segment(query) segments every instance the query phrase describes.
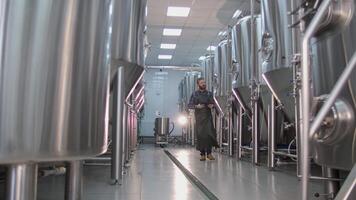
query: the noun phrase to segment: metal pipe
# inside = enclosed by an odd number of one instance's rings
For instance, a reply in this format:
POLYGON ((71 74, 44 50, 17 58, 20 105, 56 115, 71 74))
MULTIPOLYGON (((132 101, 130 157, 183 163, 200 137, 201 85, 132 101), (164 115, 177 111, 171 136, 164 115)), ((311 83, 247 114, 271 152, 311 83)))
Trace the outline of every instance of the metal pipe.
POLYGON ((196 135, 195 128, 195 119, 194 114, 190 115, 192 116, 191 119, 192 123, 191 121, 192 128, 191 141, 191 145, 194 146, 195 144, 195 133, 196 135))
POLYGON ((311 90, 310 75, 310 59, 309 44, 310 40, 314 34, 318 27, 318 26, 322 21, 325 14, 328 10, 329 5, 333 0, 324 0, 321 4, 318 10, 307 28, 303 37, 302 44, 302 114, 301 112, 302 120, 301 149, 302 167, 301 171, 302 179, 302 200, 308 200, 308 179, 310 172, 309 144, 309 136, 310 108, 310 101, 311 95, 310 88, 311 90))
POLYGON ((260 127, 259 120, 259 114, 258 103, 259 102, 255 101, 253 103, 253 116, 252 121, 253 119, 252 126, 252 133, 253 149, 252 158, 252 162, 257 165, 259 162, 260 157, 259 154, 259 146, 260 148, 259 141, 259 125, 260 127))
POLYGON ((301 176, 300 168, 301 170, 301 123, 300 116, 301 110, 300 112, 301 106, 301 95, 300 93, 301 91, 299 86, 300 82, 298 73, 299 73, 297 61, 297 57, 296 55, 294 60, 293 67, 293 77, 294 81, 293 82, 294 97, 295 123, 295 127, 294 125, 296 137, 296 141, 297 161, 296 159, 297 165, 297 170, 296 174, 301 176))
POLYGON ((257 69, 258 67, 256 63, 255 40, 256 33, 255 26, 255 17, 254 13, 255 9, 255 0, 250 0, 251 8, 251 53, 251 58, 250 56, 252 68, 251 73, 252 71, 251 78, 251 96, 252 118, 252 138, 253 142, 252 163, 253 163, 257 165, 259 162, 259 108, 259 101, 258 103, 259 95, 258 86, 259 82, 258 77, 258 71, 257 69))
POLYGON ((238 137, 237 135, 238 141, 238 145, 236 151, 238 152, 236 152, 238 160, 239 158, 240 160, 242 156, 241 151, 241 149, 240 149, 242 145, 242 124, 243 110, 242 106, 239 106, 239 111, 237 119, 238 120, 237 125, 237 131, 238 137))
POLYGON ((297 158, 297 155, 291 154, 286 153, 278 151, 273 151, 273 155, 277 155, 290 157, 293 158, 297 158))
POLYGON ((273 144, 273 134, 274 134, 271 129, 272 129, 271 116, 271 107, 272 106, 268 105, 267 109, 267 113, 268 121, 267 119, 268 127, 268 152, 267 167, 271 169, 275 168, 274 167, 274 156, 273 151, 274 153, 272 142, 273 144))
POLYGON ((144 75, 145 71, 143 71, 133 86, 126 97, 125 98, 125 102, 128 102, 131 95, 135 89, 136 87, 142 79, 144 75))
POLYGON ((271 168, 274 168, 275 166, 275 161, 274 163, 275 158, 275 154, 274 153, 276 150, 276 100, 274 96, 272 94, 271 97, 271 117, 270 115, 271 123, 271 151, 273 152, 271 156, 271 168))
POLYGON ((234 142, 233 131, 233 123, 232 114, 233 116, 232 105, 229 109, 228 118, 228 137, 229 141, 228 139, 229 152, 229 156, 233 156, 233 150, 234 150, 233 146, 234 142))
POLYGON ((312 137, 319 128, 321 125, 325 117, 326 117, 337 98, 348 81, 352 73, 356 66, 356 52, 355 52, 341 75, 332 90, 328 97, 328 98, 314 119, 310 127, 310 137, 312 137))
POLYGON ((144 87, 143 85, 135 97, 134 101, 137 102, 139 102, 139 99, 142 98, 141 95, 144 96, 143 91, 144 93, 144 87))
POLYGON ((82 198, 82 182, 83 165, 82 161, 78 160, 74 161, 71 161, 67 163, 66 170, 65 192, 65 200, 81 200, 82 198))
POLYGON ((243 102, 239 95, 238 95, 234 89, 232 89, 232 93, 233 95, 237 100, 240 106, 241 107, 245 110, 247 110, 246 107, 245 107, 243 102))
POLYGON ((245 150, 252 151, 253 149, 253 148, 245 146, 241 146, 240 148, 245 150))
MULTIPOLYGON (((219 146, 222 147, 222 132, 223 132, 222 129, 222 124, 221 115, 218 115, 217 118, 216 130, 218 131, 218 142, 219 146)), ((220 152, 222 152, 222 148, 221 148, 220 148, 220 152)))
MULTIPOLYGON (((293 57, 292 65, 293 69, 293 87, 294 99, 295 121, 295 129, 296 137, 297 161, 296 159, 297 164, 296 169, 297 167, 296 174, 300 175, 301 164, 301 160, 300 155, 301 157, 300 146, 300 133, 301 135, 300 128, 300 106, 301 98, 299 84, 298 70, 299 60, 300 47, 301 29, 296 27, 289 27, 292 28, 292 50, 294 56, 293 57)), ((301 4, 301 0, 293 0, 291 3, 291 12, 289 13, 291 16, 291 23, 292 25, 296 24, 299 19, 298 18, 298 14, 299 13, 295 12, 299 7, 301 4)))
POLYGON ((128 148, 128 131, 127 127, 128 119, 128 109, 127 105, 124 105, 123 112, 123 124, 122 128, 123 138, 123 145, 122 143, 123 151, 123 166, 124 168, 126 163, 129 159, 128 148))
POLYGON ((120 66, 114 79, 114 83, 113 85, 114 89, 113 94, 113 111, 112 144, 112 148, 111 171, 111 184, 121 184, 122 179, 123 159, 123 123, 123 119, 125 96, 124 86, 125 82, 124 71, 124 67, 120 66))
MULTIPOLYGON (((297 161, 297 169, 295 174, 300 175, 301 164, 300 139, 300 107, 301 99, 299 83, 299 78, 298 74, 299 72, 298 67, 300 59, 299 55, 300 51, 300 47, 301 29, 296 27, 291 27, 292 29, 292 37, 293 59, 292 63, 293 71, 293 87, 294 99, 295 121, 295 129, 296 137, 297 161)), ((298 18, 298 13, 292 13, 292 12, 296 11, 301 4, 301 0, 293 0, 291 3, 291 12, 290 11, 291 19, 291 25, 296 24, 299 19, 298 18)))
POLYGON ((84 162, 83 165, 88 166, 113 166, 109 163, 103 163, 89 162, 84 162))
MULTIPOLYGON (((344 179, 338 178, 330 178, 326 177, 314 176, 309 176, 309 179, 316 180, 324 180, 337 181, 341 182, 345 180, 344 179)), ((300 178, 303 176, 298 176, 300 178)))
POLYGON ((6 200, 36 200, 37 198, 37 183, 38 165, 35 163, 28 163, 24 164, 15 164, 11 165, 8 167, 7 178, 6 196, 6 200))
POLYGON ((199 72, 203 71, 202 67, 198 67, 184 66, 146 66, 146 69, 163 69, 161 70, 167 69, 171 70, 186 71, 199 71, 199 72))
MULTIPOLYGON (((328 197, 335 198, 336 195, 340 188, 340 184, 338 181, 324 180, 324 193, 327 194, 328 197)), ((332 178, 339 178, 339 175, 338 170, 330 168, 326 166, 322 166, 322 173, 323 177, 332 178)))
POLYGON ((87 161, 110 161, 113 159, 110 157, 92 157, 94 158, 90 158, 84 159, 87 161))
POLYGON ((356 164, 355 164, 352 169, 347 178, 344 182, 342 186, 335 199, 336 200, 352 200, 356 199, 356 164))

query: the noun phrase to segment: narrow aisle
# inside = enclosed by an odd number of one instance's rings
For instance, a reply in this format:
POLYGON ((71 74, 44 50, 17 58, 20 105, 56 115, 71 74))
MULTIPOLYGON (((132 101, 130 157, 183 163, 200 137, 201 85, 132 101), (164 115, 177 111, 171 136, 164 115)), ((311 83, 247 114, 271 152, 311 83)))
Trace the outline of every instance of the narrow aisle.
MULTIPOLYGON (((260 200, 288 200, 300 199, 301 191, 297 177, 291 173, 280 171, 270 171, 265 167, 256 167, 245 161, 236 161, 236 159, 216 153, 214 155, 217 159, 214 161, 199 161, 199 153, 193 148, 168 148, 169 152, 175 156, 178 160, 212 192, 221 200, 243 200, 247 199, 260 200)), ((321 182, 312 182, 311 187, 311 197, 313 193, 322 191, 322 186, 321 182)))
MULTIPOLYGON (((131 165, 124 177, 124 183, 120 186, 115 186, 109 185, 110 175, 110 166, 84 166, 83 189, 83 199, 88 200, 155 200, 159 199, 176 200, 197 200, 204 199, 201 192, 193 185, 189 181, 179 169, 174 164, 168 157, 161 148, 155 148, 151 145, 143 146, 139 148, 130 164, 131 165)), ((64 176, 52 176, 39 179, 38 192, 39 195, 38 200, 64 200, 64 176)))

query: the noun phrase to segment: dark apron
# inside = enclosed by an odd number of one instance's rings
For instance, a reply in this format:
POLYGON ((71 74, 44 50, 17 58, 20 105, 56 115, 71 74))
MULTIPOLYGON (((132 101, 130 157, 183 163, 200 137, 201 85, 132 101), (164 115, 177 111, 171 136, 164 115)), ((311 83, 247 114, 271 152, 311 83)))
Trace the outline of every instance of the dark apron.
POLYGON ((211 109, 207 107, 200 109, 195 109, 196 130, 197 143, 196 148, 196 149, 200 151, 203 150, 210 149, 213 147, 219 147, 218 144, 216 137, 216 131, 213 124, 213 120, 211 112, 211 109))

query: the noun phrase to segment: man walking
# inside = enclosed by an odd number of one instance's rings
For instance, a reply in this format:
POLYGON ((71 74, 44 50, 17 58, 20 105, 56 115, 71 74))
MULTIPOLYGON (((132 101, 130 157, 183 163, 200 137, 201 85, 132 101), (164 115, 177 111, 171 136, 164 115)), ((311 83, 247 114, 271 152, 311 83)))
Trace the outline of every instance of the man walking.
POLYGON ((206 159, 211 160, 215 160, 211 153, 212 153, 212 147, 219 147, 216 138, 216 131, 214 127, 212 117, 211 110, 214 106, 213 96, 212 92, 206 90, 206 84, 204 78, 200 78, 197 80, 198 90, 192 93, 189 104, 189 109, 195 109, 196 129, 197 144, 196 147, 200 152, 201 157, 200 160, 205 161, 206 159))

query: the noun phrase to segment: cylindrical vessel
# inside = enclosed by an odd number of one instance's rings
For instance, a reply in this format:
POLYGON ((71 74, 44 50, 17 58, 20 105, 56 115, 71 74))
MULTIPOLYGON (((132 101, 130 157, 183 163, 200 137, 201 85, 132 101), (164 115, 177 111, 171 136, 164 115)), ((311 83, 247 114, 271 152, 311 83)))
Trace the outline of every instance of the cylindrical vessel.
POLYGON ((203 72, 203 78, 204 76, 206 83, 208 92, 213 90, 213 74, 214 60, 214 56, 210 55, 208 57, 207 55, 203 61, 202 60, 203 72))
POLYGON ((222 47, 218 45, 215 49, 214 52, 214 59, 213 76, 213 81, 212 79, 213 85, 213 91, 214 95, 218 96, 222 96, 221 83, 221 77, 222 71, 221 73, 222 63, 222 47))
POLYGON ((45 1, 33 0, 3 0, 0 7, 0 142, 0 163, 16 163, 32 161, 45 161, 80 159, 97 155, 107 151, 109 75, 110 26, 110 0, 97 1, 93 0, 64 0, 60 1, 50 0, 45 1))
POLYGON ((220 90, 220 95, 223 96, 230 95, 231 91, 231 87, 232 79, 231 77, 232 73, 232 69, 231 62, 232 64, 231 49, 231 40, 225 40, 219 43, 220 51, 216 51, 220 53, 221 53, 221 62, 219 63, 221 66, 216 68, 220 69, 220 74, 217 74, 219 78, 220 90))
POLYGON ((145 21, 146 12, 145 14, 147 0, 113 0, 113 39, 112 58, 120 60, 124 62, 137 64, 140 66, 144 66, 144 43, 145 33, 146 19, 145 21))
MULTIPOLYGON (((261 58, 259 51, 261 48, 261 16, 257 14, 254 18, 254 24, 256 33, 253 39, 251 36, 251 26, 252 20, 251 16, 244 17, 238 21, 236 25, 232 29, 231 37, 232 39, 232 61, 234 64, 232 68, 232 74, 236 74, 232 83, 235 93, 238 96, 239 102, 245 109, 246 114, 250 115, 252 110, 256 113, 254 118, 251 118, 251 122, 253 126, 254 139, 262 144, 260 145, 267 144, 267 106, 271 96, 268 93, 266 85, 263 84, 262 77, 262 71, 263 73, 261 58), (256 84, 259 85, 258 94, 256 97, 259 105, 257 106, 251 103, 251 88, 250 88, 252 76, 252 64, 255 64, 256 74, 256 84), (253 63, 251 57, 251 52, 255 52, 255 59, 253 63), (255 40, 256 45, 252 49, 252 40, 255 40), (260 116, 257 119, 256 116, 260 116)), ((256 148, 254 156, 258 154, 258 147, 256 148)))
MULTIPOLYGON (((251 77, 251 61, 250 57, 251 53, 251 40, 252 40, 250 31, 251 16, 246 16, 238 21, 236 25, 232 29, 232 59, 235 64, 233 73, 238 73, 238 77, 235 81, 234 88, 240 87, 244 87, 249 86, 251 77)), ((255 19, 256 29, 256 37, 257 43, 255 51, 256 53, 261 47, 261 36, 260 32, 261 22, 261 17, 257 15, 255 19)), ((259 67, 260 71, 262 71, 261 66, 261 60, 259 56, 256 56, 256 63, 259 67)))
POLYGON ((263 73, 271 70, 285 67, 289 67, 292 59, 292 29, 288 27, 291 23, 291 17, 287 14, 291 6, 291 1, 275 0, 261 0, 261 21, 262 29, 262 48, 261 50, 263 62, 263 73))
POLYGON ((169 118, 163 117, 161 118, 156 118, 155 121, 155 134, 161 136, 165 136, 169 134, 169 118))
POLYGON ((261 0, 262 42, 261 54, 262 56, 262 73, 264 73, 264 77, 263 84, 266 81, 269 88, 280 104, 283 104, 283 110, 289 120, 293 121, 295 116, 294 113, 294 99, 292 95, 290 95, 293 91, 293 71, 291 63, 293 55, 293 45, 292 30, 289 26, 291 23, 292 17, 287 14, 291 8, 291 1, 271 0, 261 0))
MULTIPOLYGON (((355 163, 356 159, 356 151, 355 138, 356 126, 355 122, 356 108, 356 78, 351 78, 348 82, 347 87, 345 87, 336 101, 320 130, 313 139, 313 145, 315 154, 314 158, 318 164, 332 168, 350 170, 355 163)), ((330 92, 353 54, 356 50, 356 42, 355 38, 356 32, 356 17, 354 13, 351 22, 345 29, 341 30, 337 33, 329 34, 325 36, 321 36, 314 39, 311 45, 312 49, 312 69, 313 75, 312 79, 313 85, 312 91, 314 96, 320 99, 317 108, 324 102, 330 92)), ((354 70, 350 77, 356 77, 356 71, 354 70)))
POLYGON ((145 42, 146 12, 145 14, 147 0, 113 0, 112 39, 113 44, 111 54, 113 60, 114 70, 116 70, 118 66, 125 66, 125 74, 126 78, 125 85, 122 86, 125 91, 127 97, 133 89, 134 85, 143 72, 145 48, 145 42))
POLYGON ((192 93, 198 89, 197 82, 198 77, 199 79, 200 73, 201 72, 196 72, 192 71, 194 72, 187 72, 184 78, 185 83, 186 99, 186 105, 188 105, 191 97, 192 93))

